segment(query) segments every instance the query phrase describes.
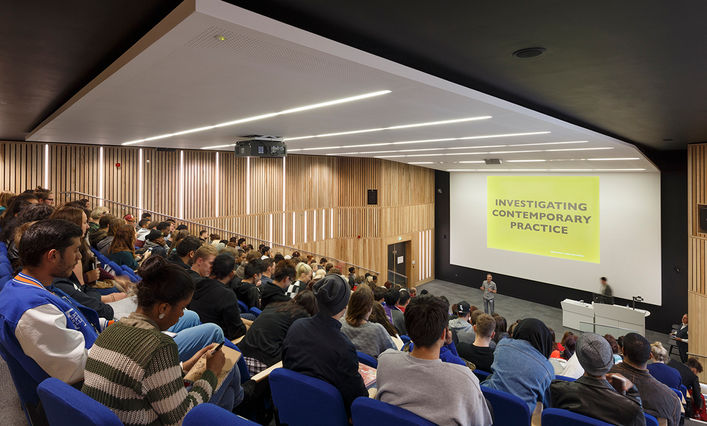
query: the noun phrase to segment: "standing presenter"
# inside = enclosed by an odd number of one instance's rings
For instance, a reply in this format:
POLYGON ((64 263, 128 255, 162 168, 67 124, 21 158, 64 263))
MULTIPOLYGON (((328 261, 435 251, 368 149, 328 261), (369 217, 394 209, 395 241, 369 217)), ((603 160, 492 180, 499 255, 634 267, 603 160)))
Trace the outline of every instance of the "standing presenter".
POLYGON ((493 314, 495 311, 495 295, 497 292, 497 288, 496 283, 492 281, 493 277, 490 273, 486 275, 486 280, 482 282, 480 289, 484 291, 483 297, 484 303, 484 312, 487 314, 493 314))

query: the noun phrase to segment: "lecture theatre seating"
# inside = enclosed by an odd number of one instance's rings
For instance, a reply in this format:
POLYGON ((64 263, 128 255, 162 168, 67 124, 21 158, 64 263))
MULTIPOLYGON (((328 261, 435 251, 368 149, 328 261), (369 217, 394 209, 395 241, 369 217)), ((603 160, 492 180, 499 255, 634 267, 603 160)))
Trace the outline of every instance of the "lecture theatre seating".
POLYGON ((78 390, 56 378, 48 378, 41 383, 37 390, 50 426, 119 426, 123 423, 110 409, 78 390))
POLYGON ((283 368, 279 368, 272 371, 269 378, 273 401, 278 410, 280 421, 290 426, 348 426, 348 419, 341 394, 334 386, 324 381, 283 368))
POLYGON ((391 425, 402 426, 433 426, 433 423, 405 409, 370 398, 364 397, 358 397, 351 406, 353 426, 387 426, 391 425))
POLYGON ((203 403, 190 410, 185 417, 183 422, 183 426, 227 425, 232 426, 256 426, 259 424, 245 419, 218 406, 210 403, 203 403))
POLYGON ((523 400, 516 396, 505 392, 482 386, 481 387, 484 396, 492 406, 495 424, 501 425, 530 426, 531 418, 531 413, 527 405, 523 400))

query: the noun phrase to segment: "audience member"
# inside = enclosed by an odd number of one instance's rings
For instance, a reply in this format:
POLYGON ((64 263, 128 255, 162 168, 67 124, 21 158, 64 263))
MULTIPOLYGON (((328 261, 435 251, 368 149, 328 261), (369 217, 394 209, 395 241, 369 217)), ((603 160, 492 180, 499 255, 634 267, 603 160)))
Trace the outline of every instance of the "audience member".
POLYGON ((145 243, 141 249, 140 248, 140 253, 146 253, 149 251, 154 257, 154 255, 166 258, 167 256, 167 252, 169 248, 165 239, 164 232, 154 229, 149 232, 145 238, 145 243))
POLYGON ((239 344, 250 373, 254 375, 260 372, 282 360, 282 350, 283 342, 291 325, 298 319, 309 317, 317 313, 317 303, 313 291, 305 289, 297 293, 296 297, 285 303, 271 304, 257 317, 248 330, 245 337, 239 344))
POLYGON ((615 365, 622 361, 622 357, 619 353, 620 350, 618 344, 616 340, 612 335, 608 334, 607 333, 604 337, 610 345, 612 349, 612 354, 614 361, 615 365))
POLYGON ((299 262, 296 267, 296 275, 297 279, 293 284, 289 285, 286 291, 286 295, 291 298, 293 298, 302 290, 306 289, 307 285, 312 278, 312 270, 310 266, 303 262, 299 262))
POLYGON ((182 267, 186 270, 189 270, 193 261, 196 251, 201 247, 202 243, 197 237, 192 236, 188 236, 176 245, 175 250, 168 260, 182 267))
POLYGON ((193 262, 191 268, 187 271, 193 282, 195 283, 210 276, 213 262, 218 253, 216 247, 205 245, 198 248, 195 252, 193 262))
POLYGON ((496 323, 496 327, 494 335, 492 341, 497 344, 502 339, 509 336, 507 329, 507 323, 506 319, 499 314, 495 313, 492 315, 496 323))
POLYGON ((236 296, 227 286, 234 275, 234 260, 229 254, 220 254, 214 258, 209 279, 205 278, 196 282, 193 296, 188 307, 198 314, 203 323, 214 323, 220 326, 226 338, 232 341, 246 334, 246 325, 241 317, 236 296))
POLYGON ((285 294, 285 291, 294 280, 296 272, 292 261, 285 260, 281 260, 275 267, 273 272, 271 281, 264 283, 260 286, 261 298, 261 309, 264 309, 272 303, 286 302, 290 300, 290 297, 285 294))
POLYGON ((386 330, 382 325, 368 321, 373 309, 374 302, 372 291, 366 286, 360 286, 351 296, 346 310, 345 319, 342 323, 341 332, 347 336, 356 347, 357 350, 365 353, 376 358, 382 352, 389 348, 396 349, 395 345, 393 341, 386 330))
POLYGON ((22 270, 14 279, 7 282, 0 298, 0 340, 4 348, 35 381, 35 385, 50 375, 72 385, 83 379, 88 350, 97 338, 97 332, 105 328, 106 322, 100 320, 95 311, 80 305, 60 290, 51 287, 54 278, 69 278, 80 257, 80 249, 83 232, 79 226, 61 219, 47 219, 34 223, 22 235, 19 248, 22 270))
POLYGON ((98 337, 89 355, 86 367, 87 372, 82 391, 109 408, 126 424, 145 425, 157 423, 164 424, 179 424, 190 410, 199 403, 211 401, 231 411, 243 398, 238 368, 233 368, 218 392, 214 392, 217 384, 217 376, 224 366, 225 357, 222 351, 211 351, 213 345, 202 349, 190 359, 180 364, 175 341, 163 332, 175 324, 188 304, 194 291, 194 285, 185 270, 158 257, 147 260, 139 272, 143 279, 138 286, 138 309, 127 318, 109 328, 98 337), (191 369, 201 357, 206 357, 206 370, 190 389, 184 387, 183 374, 191 369))
POLYGON ((493 421, 475 375, 466 367, 440 361, 440 349, 451 337, 447 316, 448 304, 433 296, 421 296, 414 299, 409 305, 405 314, 406 328, 416 347, 409 353, 391 349, 381 353, 378 360, 377 377, 378 390, 376 398, 382 401, 408 410, 436 424, 481 425, 490 425, 493 421))
POLYGON ((577 337, 573 334, 571 334, 563 341, 564 349, 561 354, 561 358, 568 360, 574 354, 576 347, 577 337))
POLYGON ((135 258, 134 241, 135 243, 135 231, 133 226, 129 224, 123 224, 118 229, 111 244, 108 258, 120 266, 124 265, 134 270, 138 268, 138 264, 135 258))
POLYGON ((514 331, 511 338, 502 339, 496 346, 492 368, 493 372, 483 384, 488 387, 516 395, 528 405, 531 412, 535 409, 536 403, 541 402, 544 406, 549 407, 549 386, 555 375, 553 367, 548 360, 552 347, 551 335, 548 329, 542 321, 533 318, 520 321, 514 331))
POLYGON ((259 287, 263 269, 263 265, 259 258, 248 262, 245 266, 243 279, 234 278, 230 283, 229 286, 235 293, 239 301, 245 303, 248 308, 257 307, 259 306, 260 294, 259 287))
POLYGON ((659 418, 667 419, 668 426, 676 426, 680 424, 681 403, 676 394, 669 388, 654 378, 647 369, 647 363, 650 357, 650 344, 644 337, 636 333, 628 333, 624 338, 624 361, 613 366, 610 371, 614 373, 619 373, 635 384, 639 391, 645 412, 659 418))
POLYGON ((90 214, 88 219, 89 225, 89 235, 92 233, 97 231, 100 227, 99 222, 101 217, 109 213, 109 209, 104 206, 100 206, 93 209, 90 214))
POLYGON ((292 324, 283 343, 282 356, 284 367, 328 382, 340 391, 345 406, 348 412, 354 399, 360 396, 369 396, 358 370, 358 359, 355 346, 340 330, 342 326, 340 320, 344 314, 350 294, 348 283, 340 276, 331 275, 323 278, 313 286, 319 311, 313 318, 299 319, 292 324))
POLYGON ((396 305, 397 310, 391 312, 393 319, 393 323, 394 327, 398 330, 401 335, 406 335, 407 333, 405 326, 404 318, 404 314, 405 310, 411 299, 409 292, 405 290, 401 290, 399 293, 399 297, 398 301, 396 305))
POLYGON ((260 260, 262 267, 262 272, 260 280, 261 280, 261 286, 268 283, 272 283, 272 275, 274 271, 275 265, 275 261, 271 258, 267 257, 265 258, 261 258, 260 260))
POLYGON ((669 359, 668 351, 663 346, 660 342, 656 341, 650 345, 650 357, 653 362, 647 365, 647 368, 651 375, 659 381, 669 387, 678 390, 682 381, 680 374, 676 369, 667 365, 666 363, 669 359))
POLYGON ((103 254, 103 255, 108 256, 110 253, 110 248, 114 238, 119 228, 124 224, 122 220, 118 218, 111 216, 108 226, 107 233, 105 237, 96 243, 95 248, 103 254))
POLYGON ((392 325, 394 323, 392 311, 398 311, 396 305, 399 299, 399 291, 393 288, 389 288, 386 292, 384 296, 384 302, 382 305, 386 314, 386 316, 392 325))
POLYGON ((607 374, 614 364, 611 347, 605 338, 593 333, 584 333, 577 342, 576 353, 580 363, 585 371, 584 375, 575 381, 556 380, 551 383, 551 391, 552 407, 568 410, 612 424, 622 425, 643 426, 645 422, 639 393, 636 387, 627 379, 619 374, 607 374))
POLYGON ((396 328, 389 322, 384 310, 382 306, 378 303, 374 303, 372 308, 372 312, 368 319, 369 322, 379 324, 384 327, 388 334, 395 340, 400 334, 396 328))
POLYGON ((97 244, 102 240, 107 237, 107 234, 110 222, 115 218, 107 212, 98 219, 98 228, 94 231, 89 233, 89 243, 91 247, 97 248, 97 244))
POLYGON ((473 327, 475 334, 475 341, 471 344, 460 341, 457 346, 458 354, 463 358, 473 363, 477 369, 487 372, 491 372, 494 358, 494 348, 490 347, 495 330, 496 324, 494 319, 491 315, 485 314, 480 314, 477 318, 473 327))
POLYGON ((471 306, 467 301, 462 301, 457 304, 456 318, 449 321, 449 329, 456 337, 456 341, 460 343, 462 342, 471 345, 474 341, 476 336, 475 335, 473 327, 470 321, 471 306))
POLYGON ((669 360, 668 365, 678 371, 681 377, 681 383, 686 386, 692 396, 692 410, 697 409, 702 407, 701 389, 698 374, 703 371, 702 365, 700 363, 696 358, 690 357, 686 365, 674 359, 669 360))
POLYGON ((198 237, 201 241, 203 243, 207 243, 208 233, 206 230, 201 230, 199 233, 199 237, 198 237))
POLYGON ((144 242, 145 241, 145 237, 148 235, 151 230, 150 225, 151 223, 149 219, 143 219, 138 222, 138 228, 136 232, 136 240, 144 242))
POLYGON ((348 280, 350 288, 353 290, 355 285, 356 279, 356 273, 355 275, 356 268, 352 266, 348 268, 349 275, 348 276, 348 280))
POLYGON ((24 193, 15 196, 9 199, 7 207, 0 219, 0 229, 4 229, 12 218, 18 215, 21 210, 30 205, 39 203, 35 193, 24 193))
POLYGON ((48 189, 43 188, 39 186, 33 191, 38 200, 38 204, 43 204, 51 206, 55 205, 54 200, 54 194, 48 189))

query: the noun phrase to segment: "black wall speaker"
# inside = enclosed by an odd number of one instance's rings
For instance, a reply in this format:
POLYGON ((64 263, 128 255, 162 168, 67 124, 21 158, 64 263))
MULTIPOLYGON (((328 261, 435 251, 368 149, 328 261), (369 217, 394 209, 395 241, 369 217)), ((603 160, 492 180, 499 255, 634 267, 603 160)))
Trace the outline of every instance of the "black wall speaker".
POLYGON ((378 203, 378 190, 376 189, 368 189, 367 192, 367 204, 370 205, 377 205, 378 203))
POLYGON ((707 205, 698 205, 698 228, 700 233, 707 233, 707 205))

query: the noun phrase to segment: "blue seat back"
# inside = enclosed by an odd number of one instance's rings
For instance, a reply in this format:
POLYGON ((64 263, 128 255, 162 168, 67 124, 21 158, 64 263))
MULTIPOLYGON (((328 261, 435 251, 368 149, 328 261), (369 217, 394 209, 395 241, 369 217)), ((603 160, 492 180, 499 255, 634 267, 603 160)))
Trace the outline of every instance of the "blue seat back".
POLYGON ((686 386, 682 384, 681 383, 679 389, 684 397, 687 398, 688 394, 688 390, 686 386))
POLYGON ((659 426, 659 423, 657 419, 653 416, 646 413, 644 413, 644 415, 646 422, 646 426, 659 426))
POLYGON ((259 309, 256 307, 251 307, 248 312, 252 313, 255 317, 258 317, 262 312, 263 311, 259 309))
POLYGON ((353 403, 351 408, 353 423, 354 426, 388 426, 392 425, 401 426, 433 426, 433 423, 405 409, 373 399, 365 397, 359 397, 353 403))
POLYGON ((241 313, 244 313, 249 312, 248 306, 243 302, 239 300, 238 301, 238 305, 241 313))
POLYGON ((48 378, 41 383, 37 390, 49 422, 50 426, 91 426, 95 425, 106 426, 119 426, 123 424, 114 412, 108 408, 78 390, 56 378, 48 378))
POLYGON ((609 423, 567 410, 554 408, 548 408, 543 410, 542 415, 542 426, 565 426, 569 425, 582 426, 610 426, 609 423))
POLYGON ((40 402, 37 393, 37 387, 39 383, 21 366, 13 356, 6 351, 4 347, 0 343, 0 355, 6 362, 18 394, 23 406, 28 404, 32 405, 36 405, 40 402))
POLYGON ((675 393, 679 400, 682 400, 682 393, 679 389, 673 388, 669 388, 675 393))
POLYGON ((363 352, 359 351, 357 351, 357 355, 360 362, 371 367, 376 368, 377 368, 378 364, 376 358, 373 357, 363 352))
POLYGON ((402 340, 404 344, 410 342, 411 340, 409 336, 405 335, 399 335, 400 339, 402 340))
POLYGON ((481 370, 477 369, 472 372, 476 375, 480 382, 482 382, 488 378, 491 374, 492 373, 481 370))
POLYGON ((240 426, 258 426, 258 423, 245 419, 216 405, 209 403, 202 403, 190 410, 185 417, 183 422, 183 426, 225 425, 240 426))
POLYGON ((493 408, 494 420, 494 424, 503 425, 526 426, 530 425, 531 414, 527 404, 523 400, 516 396, 505 392, 481 386, 482 392, 493 408))
POLYGON ((292 426, 348 426, 348 419, 343 400, 339 391, 329 383, 312 377, 283 368, 279 368, 272 371, 269 378, 273 401, 278 411, 280 422, 292 426))
POLYGON ((556 380, 560 380, 572 382, 576 380, 576 379, 571 377, 559 375, 556 375, 555 378, 556 380))

